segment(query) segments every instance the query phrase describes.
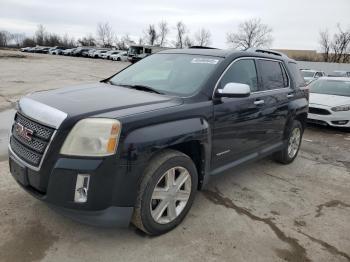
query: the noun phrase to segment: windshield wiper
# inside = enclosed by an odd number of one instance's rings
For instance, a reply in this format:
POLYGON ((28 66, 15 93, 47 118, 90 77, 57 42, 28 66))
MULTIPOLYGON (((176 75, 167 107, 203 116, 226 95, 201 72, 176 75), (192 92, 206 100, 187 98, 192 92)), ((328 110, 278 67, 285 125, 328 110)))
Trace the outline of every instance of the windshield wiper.
POLYGON ((127 87, 143 91, 151 92, 159 94, 165 94, 151 87, 144 85, 134 84, 136 85, 128 84, 116 84, 114 85, 125 87, 127 87))

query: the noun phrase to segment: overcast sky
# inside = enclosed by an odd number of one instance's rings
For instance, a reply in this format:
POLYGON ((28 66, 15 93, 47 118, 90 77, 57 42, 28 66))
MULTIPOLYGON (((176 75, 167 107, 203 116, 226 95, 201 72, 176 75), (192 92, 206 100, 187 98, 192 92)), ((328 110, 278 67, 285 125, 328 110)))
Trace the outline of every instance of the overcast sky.
POLYGON ((272 47, 290 49, 318 49, 318 36, 320 30, 327 28, 332 32, 336 29, 337 22, 350 29, 350 0, 295 0, 291 1, 283 0, 242 0, 238 1, 230 0, 151 0, 143 1, 139 0, 129 1, 101 0, 97 1, 87 0, 0 0, 0 30, 5 30, 33 35, 38 24, 43 24, 48 31, 57 33, 62 35, 66 33, 76 38, 84 36, 90 33, 95 34, 97 22, 110 22, 116 34, 121 35, 127 33, 136 40, 141 36, 149 23, 156 24, 161 20, 166 20, 172 28, 170 38, 174 37, 175 32, 174 28, 177 21, 183 21, 192 35, 201 27, 209 29, 212 35, 212 46, 223 48, 227 47, 226 40, 226 32, 237 30, 238 24, 247 19, 256 17, 272 27, 274 40, 272 47))

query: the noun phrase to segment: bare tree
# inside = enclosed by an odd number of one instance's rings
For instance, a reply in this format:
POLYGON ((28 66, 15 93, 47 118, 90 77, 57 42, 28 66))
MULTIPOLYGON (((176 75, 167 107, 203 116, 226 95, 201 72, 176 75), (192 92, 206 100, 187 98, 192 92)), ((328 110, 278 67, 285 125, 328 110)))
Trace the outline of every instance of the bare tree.
POLYGON ((0 47, 4 47, 8 46, 8 45, 12 38, 12 35, 7 31, 0 31, 0 47))
POLYGON ((195 45, 200 46, 207 46, 211 44, 211 35, 210 31, 204 28, 201 28, 195 35, 195 45))
POLYGON ((150 24, 148 28, 145 33, 146 42, 150 45, 152 45, 153 46, 158 38, 158 34, 157 33, 154 25, 150 24))
POLYGON ((23 46, 23 42, 26 37, 24 33, 13 33, 12 36, 12 38, 14 42, 17 47, 23 46))
POLYGON ((82 46, 96 46, 96 41, 94 37, 90 34, 90 35, 84 37, 80 39, 78 39, 78 43, 82 46))
POLYGON ((158 24, 159 32, 159 44, 160 46, 164 46, 165 45, 167 41, 166 38, 169 32, 169 28, 167 22, 163 20, 164 21, 162 21, 158 24))
POLYGON ((135 44, 135 43, 130 37, 128 34, 125 34, 117 43, 117 48, 120 50, 126 50, 128 49, 130 45, 135 44))
POLYGON ((45 27, 41 24, 39 24, 35 33, 35 37, 34 38, 37 45, 44 45, 45 38, 47 34, 46 31, 45 27))
POLYGON ((321 46, 322 53, 323 59, 326 62, 328 62, 330 58, 329 55, 331 46, 331 42, 328 30, 325 30, 320 32, 320 38, 319 42, 321 46))
POLYGON ((338 32, 333 35, 333 38, 330 38, 328 30, 325 30, 320 33, 320 39, 319 41, 323 55, 323 58, 325 62, 345 63, 350 62, 350 29, 344 31, 339 23, 337 26, 338 32))
POLYGON ((27 38, 29 37, 25 38, 23 41, 23 44, 21 44, 25 47, 34 47, 36 44, 34 38, 27 38))
POLYGON ((235 48, 241 49, 245 49, 253 47, 259 48, 260 47, 269 47, 273 40, 271 33, 272 33, 272 28, 267 25, 262 23, 261 20, 262 19, 254 18, 244 22, 239 25, 237 34, 232 32, 227 34, 227 43, 231 44, 235 48))
POLYGON ((189 38, 191 37, 187 35, 184 39, 184 47, 188 48, 195 45, 195 44, 192 38, 189 38))
POLYGON ((331 44, 331 48, 333 53, 333 62, 339 63, 344 62, 344 59, 347 60, 349 54, 347 54, 350 44, 350 30, 346 31, 343 30, 339 24, 338 25, 338 33, 334 34, 333 40, 331 44))
POLYGON ((176 30, 177 30, 175 46, 177 48, 183 48, 184 46, 184 42, 185 34, 187 30, 185 24, 181 21, 179 21, 176 25, 176 30))
POLYGON ((114 33, 112 28, 107 21, 104 23, 98 23, 97 28, 97 38, 100 42, 100 44, 104 47, 110 47, 113 45, 113 41, 115 38, 114 33))

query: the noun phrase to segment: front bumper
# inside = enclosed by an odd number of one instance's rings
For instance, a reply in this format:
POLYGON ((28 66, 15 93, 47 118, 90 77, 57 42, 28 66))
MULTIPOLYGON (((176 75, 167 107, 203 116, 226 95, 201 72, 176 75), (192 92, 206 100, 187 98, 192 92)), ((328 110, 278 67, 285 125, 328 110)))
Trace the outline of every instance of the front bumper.
POLYGON ((134 167, 115 166, 115 161, 110 161, 113 159, 83 159, 59 158, 50 172, 48 184, 45 192, 37 190, 37 181, 40 177, 42 171, 34 171, 20 162, 16 156, 9 151, 11 174, 22 188, 36 198, 45 202, 51 207, 59 213, 72 219, 86 224, 98 226, 113 226, 124 227, 128 226, 130 222, 137 193, 137 184, 132 178, 136 178, 138 168, 134 167), (90 176, 90 180, 88 192, 87 201, 83 203, 76 202, 74 197, 76 188, 78 174, 86 174, 90 176), (19 172, 15 172, 16 167, 23 171, 23 177, 19 172))
POLYGON ((314 105, 310 104, 310 107, 327 110, 330 114, 326 115, 316 114, 312 113, 308 113, 308 122, 324 125, 327 125, 335 127, 340 127, 349 128, 350 126, 350 111, 345 111, 335 112, 330 109, 330 107, 319 105, 314 105))

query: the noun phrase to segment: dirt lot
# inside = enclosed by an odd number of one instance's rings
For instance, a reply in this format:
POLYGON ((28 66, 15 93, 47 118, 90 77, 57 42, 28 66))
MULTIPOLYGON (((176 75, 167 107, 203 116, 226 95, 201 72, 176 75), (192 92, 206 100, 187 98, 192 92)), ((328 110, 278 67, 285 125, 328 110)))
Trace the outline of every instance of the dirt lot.
MULTIPOLYGON (((43 203, 36 200, 19 188, 10 175, 6 161, 0 162, 0 261, 199 261, 350 261, 350 133, 335 129, 309 126, 305 133, 301 151, 295 162, 287 167, 266 159, 213 178, 207 190, 198 193, 193 207, 185 221, 174 231, 159 237, 147 237, 131 227, 125 230, 96 228, 78 224, 55 213, 43 203)), ((110 75, 124 67, 125 63, 89 59, 27 54, 24 58, 20 57, 21 53, 0 51, 0 106, 2 110, 11 108, 17 98, 28 92, 84 82, 95 81, 110 75)), ((11 122, 12 110, 0 111, 0 147, 6 147, 7 132, 11 122)))

